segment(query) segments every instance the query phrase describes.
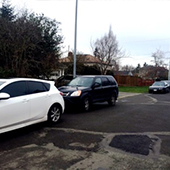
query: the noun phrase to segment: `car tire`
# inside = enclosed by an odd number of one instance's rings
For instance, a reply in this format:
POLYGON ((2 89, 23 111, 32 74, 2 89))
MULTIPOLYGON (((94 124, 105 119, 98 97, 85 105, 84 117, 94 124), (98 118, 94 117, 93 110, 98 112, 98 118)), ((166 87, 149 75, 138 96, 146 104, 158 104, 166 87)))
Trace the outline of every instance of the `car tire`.
POLYGON ((88 111, 90 110, 90 99, 87 97, 85 97, 82 104, 83 110, 87 112, 88 111))
POLYGON ((61 118, 61 108, 58 104, 54 104, 54 106, 53 104, 49 110, 48 115, 48 123, 53 124, 58 122, 61 118))
POLYGON ((116 98, 114 94, 113 93, 108 101, 108 104, 111 106, 115 106, 116 104, 116 98))

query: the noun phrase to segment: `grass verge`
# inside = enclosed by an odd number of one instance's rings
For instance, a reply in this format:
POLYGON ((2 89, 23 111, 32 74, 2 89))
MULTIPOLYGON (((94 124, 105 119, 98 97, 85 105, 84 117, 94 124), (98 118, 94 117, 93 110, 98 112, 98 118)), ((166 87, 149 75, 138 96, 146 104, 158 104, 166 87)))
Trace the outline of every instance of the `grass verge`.
POLYGON ((139 93, 148 93, 148 90, 149 86, 139 86, 131 87, 119 86, 119 91, 122 92, 126 92, 139 93))

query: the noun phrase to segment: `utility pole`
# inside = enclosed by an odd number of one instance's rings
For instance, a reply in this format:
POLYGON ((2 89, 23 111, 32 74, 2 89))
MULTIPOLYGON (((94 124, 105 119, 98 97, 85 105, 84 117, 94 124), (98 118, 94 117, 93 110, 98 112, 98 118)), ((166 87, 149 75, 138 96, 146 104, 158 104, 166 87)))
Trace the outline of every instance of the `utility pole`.
POLYGON ((168 80, 170 80, 170 59, 169 61, 169 69, 168 76, 168 80))
POLYGON ((76 75, 76 52, 77 38, 77 12, 78 4, 78 0, 76 0, 75 14, 75 31, 74 44, 74 59, 73 72, 73 76, 75 79, 76 75))

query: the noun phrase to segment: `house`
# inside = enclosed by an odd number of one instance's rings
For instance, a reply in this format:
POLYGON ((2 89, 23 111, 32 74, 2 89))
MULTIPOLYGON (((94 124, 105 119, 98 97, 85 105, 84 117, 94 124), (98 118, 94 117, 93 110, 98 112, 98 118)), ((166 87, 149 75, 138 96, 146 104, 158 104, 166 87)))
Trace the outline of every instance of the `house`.
MULTIPOLYGON (((76 57, 76 61, 79 62, 85 63, 83 64, 87 66, 92 66, 96 64, 100 64, 101 63, 99 59, 89 54, 78 54, 76 57)), ((62 58, 59 60, 59 63, 63 64, 61 65, 69 64, 73 63, 74 59, 74 57, 72 52, 69 52, 68 55, 68 57, 62 58)))
MULTIPOLYGON (((76 62, 78 63, 82 63, 86 66, 92 66, 96 65, 100 67, 101 67, 101 62, 98 58, 93 56, 89 54, 77 54, 76 57, 76 62)), ((59 59, 59 67, 58 71, 57 71, 60 76, 63 75, 64 75, 64 71, 68 66, 69 64, 73 64, 74 62, 74 56, 72 52, 69 52, 67 57, 66 57, 59 59)), ((111 70, 112 69, 112 65, 110 64, 108 68, 108 70, 111 70)), ((102 63, 105 64, 107 65, 107 63, 102 63)))
MULTIPOLYGON (((59 59, 59 68, 51 73, 50 78, 51 79, 55 80, 56 79, 61 76, 65 74, 65 70, 68 66, 69 64, 73 64, 74 60, 74 57, 72 52, 69 52, 67 57, 66 57, 59 59)), ((76 56, 76 60, 77 62, 81 62, 86 66, 90 66, 99 65, 101 63, 99 59, 89 54, 79 54, 76 56)))

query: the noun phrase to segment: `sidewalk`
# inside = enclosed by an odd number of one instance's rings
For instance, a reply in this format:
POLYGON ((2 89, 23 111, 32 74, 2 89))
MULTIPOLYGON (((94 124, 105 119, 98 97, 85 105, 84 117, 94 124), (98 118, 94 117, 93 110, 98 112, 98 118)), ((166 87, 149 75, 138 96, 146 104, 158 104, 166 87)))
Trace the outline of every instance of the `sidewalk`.
POLYGON ((132 96, 139 95, 142 93, 138 93, 124 92, 119 92, 119 96, 118 99, 132 96))

